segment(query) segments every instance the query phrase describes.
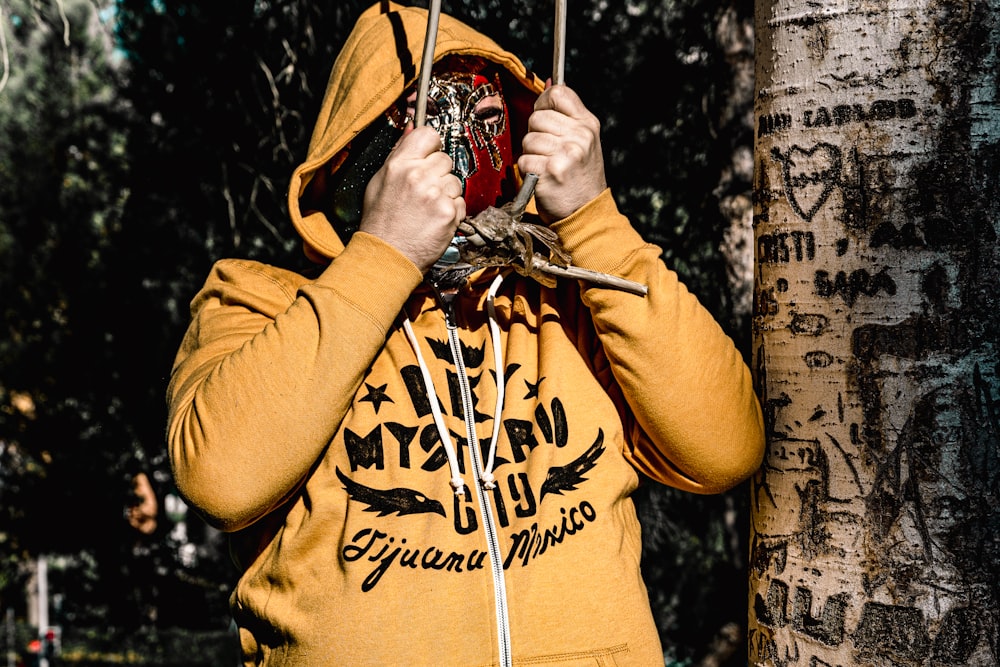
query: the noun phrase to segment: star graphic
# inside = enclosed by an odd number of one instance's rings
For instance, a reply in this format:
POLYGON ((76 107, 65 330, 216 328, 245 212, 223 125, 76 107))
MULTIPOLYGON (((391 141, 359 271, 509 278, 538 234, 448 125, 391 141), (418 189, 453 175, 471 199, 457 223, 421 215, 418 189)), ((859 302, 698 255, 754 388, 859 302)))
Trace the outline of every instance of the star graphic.
POLYGON ((528 399, 539 396, 539 389, 540 385, 545 378, 544 376, 539 379, 537 383, 532 383, 525 379, 525 383, 528 388, 528 393, 524 397, 524 399, 528 399))
POLYGON ((391 403, 395 402, 384 392, 388 384, 384 384, 378 387, 374 387, 366 382, 365 386, 368 390, 368 394, 358 400, 361 402, 370 402, 373 404, 376 415, 378 413, 382 402, 387 401, 391 403))

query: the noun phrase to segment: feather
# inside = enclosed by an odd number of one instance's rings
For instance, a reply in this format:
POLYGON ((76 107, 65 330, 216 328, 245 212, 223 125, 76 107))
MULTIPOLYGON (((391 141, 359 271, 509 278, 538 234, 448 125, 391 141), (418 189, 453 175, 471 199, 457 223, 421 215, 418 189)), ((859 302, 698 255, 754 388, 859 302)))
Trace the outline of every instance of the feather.
POLYGON ((446 275, 451 272, 460 273, 463 278, 473 270, 494 266, 510 266, 520 274, 534 279, 548 287, 554 287, 558 277, 583 280, 605 287, 617 289, 644 296, 649 292, 645 285, 615 276, 573 266, 569 253, 563 248, 556 232, 542 224, 523 220, 524 209, 534 186, 535 180, 527 180, 515 200, 499 207, 488 207, 474 217, 465 219, 458 225, 458 262, 439 270, 446 275))

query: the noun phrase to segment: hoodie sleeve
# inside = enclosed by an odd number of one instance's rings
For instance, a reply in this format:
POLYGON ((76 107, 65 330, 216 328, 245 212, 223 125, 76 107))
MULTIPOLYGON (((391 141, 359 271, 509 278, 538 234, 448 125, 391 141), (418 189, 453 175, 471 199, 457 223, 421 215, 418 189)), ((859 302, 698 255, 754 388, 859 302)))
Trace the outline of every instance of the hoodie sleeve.
POLYGON ((711 315, 660 260, 661 249, 644 241, 618 209, 609 190, 565 220, 552 224, 576 265, 643 283, 650 289, 645 297, 582 283, 582 300, 589 310, 614 379, 629 408, 631 437, 624 453, 638 469, 657 480, 695 493, 715 493, 729 489, 751 475, 762 462, 764 443, 762 415, 748 369, 736 347, 711 315))
POLYGON ((211 524, 228 531, 244 528, 282 503, 298 488, 333 436, 366 372, 405 300, 422 278, 418 269, 391 247, 368 234, 356 233, 343 253, 314 281, 255 262, 225 260, 217 263, 192 304, 192 320, 175 360, 168 389, 167 443, 175 479, 182 494, 211 524))

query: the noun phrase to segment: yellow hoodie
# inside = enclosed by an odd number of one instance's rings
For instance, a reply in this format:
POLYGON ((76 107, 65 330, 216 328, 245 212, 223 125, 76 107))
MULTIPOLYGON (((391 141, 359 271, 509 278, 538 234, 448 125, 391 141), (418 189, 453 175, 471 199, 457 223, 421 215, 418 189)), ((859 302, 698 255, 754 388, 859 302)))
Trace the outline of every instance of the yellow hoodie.
MULTIPOLYGON (((247 260, 220 260, 192 302, 192 321, 177 356, 169 388, 168 445, 177 485, 188 501, 212 524, 230 532, 242 573, 231 601, 246 665, 663 665, 663 657, 640 571, 640 529, 630 497, 640 474, 695 493, 718 493, 742 481, 760 465, 763 447, 761 415, 746 366, 725 333, 618 211, 609 191, 553 226, 576 265, 648 285, 646 297, 563 279, 555 289, 508 271, 480 270, 455 298, 453 327, 416 267, 385 242, 360 231, 342 240, 326 216, 299 203, 320 168, 333 163, 353 138, 382 114, 417 77, 426 26, 426 10, 382 2, 364 12, 336 62, 306 160, 295 170, 289 197, 291 218, 309 254, 325 266, 317 279, 247 260)), ((454 53, 483 56, 502 66, 525 95, 536 96, 543 86, 512 54, 460 22, 441 16, 435 59, 454 53)))

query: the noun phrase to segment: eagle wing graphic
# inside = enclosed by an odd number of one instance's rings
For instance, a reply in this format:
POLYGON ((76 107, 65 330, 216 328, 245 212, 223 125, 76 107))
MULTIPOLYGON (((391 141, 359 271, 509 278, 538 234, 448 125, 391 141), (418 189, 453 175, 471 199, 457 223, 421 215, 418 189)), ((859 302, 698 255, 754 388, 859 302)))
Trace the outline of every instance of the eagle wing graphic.
POLYGON ((399 516, 422 513, 436 513, 446 517, 443 505, 438 501, 428 497, 416 490, 404 488, 396 488, 385 490, 369 487, 354 481, 344 474, 337 467, 336 474, 343 483, 352 500, 360 502, 366 505, 364 511, 377 513, 380 517, 395 513, 399 516))
POLYGON ((598 429, 597 437, 592 445, 578 457, 564 466, 554 466, 549 468, 544 483, 542 484, 540 498, 549 493, 561 494, 565 491, 576 490, 578 484, 586 480, 585 474, 595 466, 597 460, 605 450, 603 443, 603 429, 598 429))

